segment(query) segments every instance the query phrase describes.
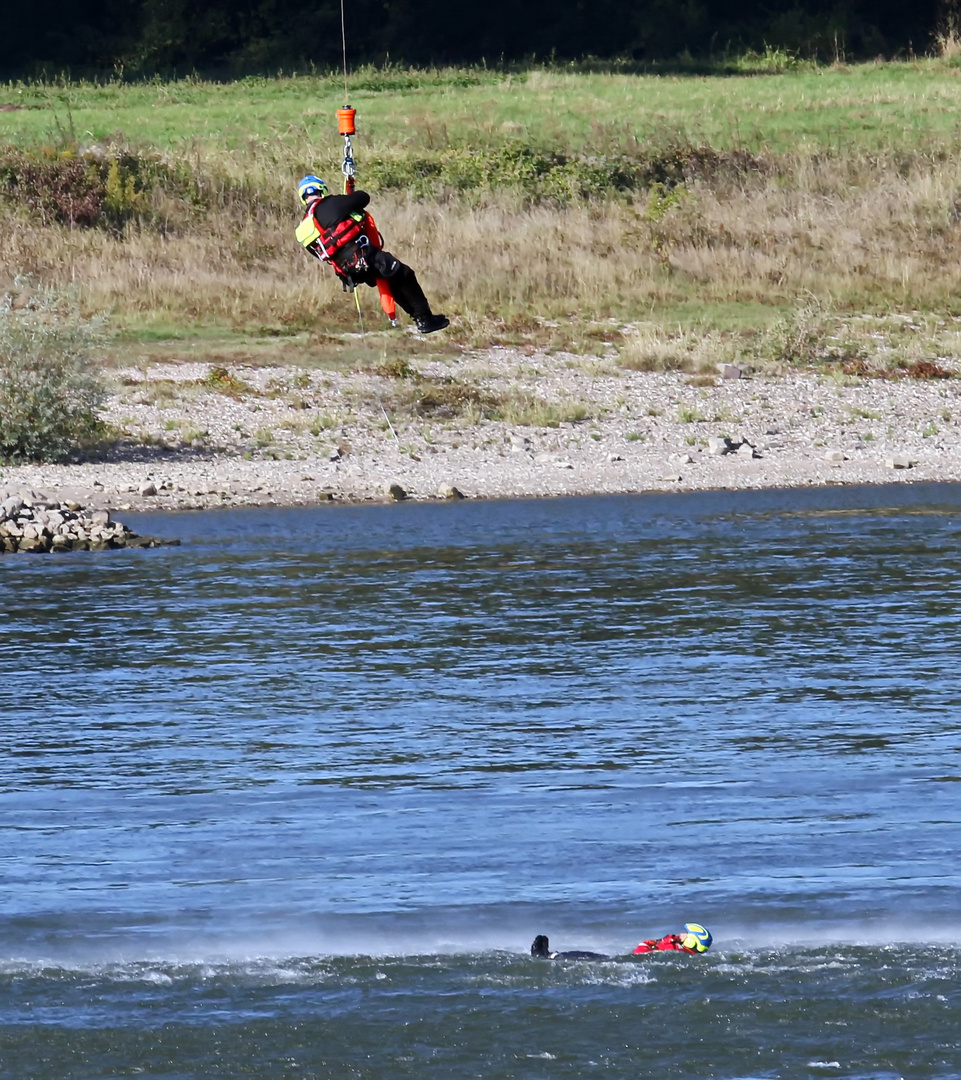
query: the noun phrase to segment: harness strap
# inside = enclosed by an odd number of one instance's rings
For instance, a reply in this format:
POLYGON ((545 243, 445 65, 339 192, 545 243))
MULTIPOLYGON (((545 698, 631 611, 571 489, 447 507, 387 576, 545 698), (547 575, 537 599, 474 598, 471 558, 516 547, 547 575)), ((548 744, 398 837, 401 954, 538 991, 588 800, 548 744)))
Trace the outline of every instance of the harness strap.
POLYGON ((296 237, 303 246, 322 261, 334 263, 337 255, 353 242, 361 250, 371 242, 364 229, 364 215, 359 213, 353 214, 329 227, 323 228, 318 224, 311 204, 296 231, 296 237))

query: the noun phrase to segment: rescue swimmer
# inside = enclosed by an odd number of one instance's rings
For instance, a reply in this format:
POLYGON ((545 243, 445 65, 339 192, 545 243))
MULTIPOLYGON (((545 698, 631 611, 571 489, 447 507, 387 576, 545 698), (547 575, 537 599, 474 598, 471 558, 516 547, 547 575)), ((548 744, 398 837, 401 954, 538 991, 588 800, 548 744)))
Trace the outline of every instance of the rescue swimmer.
POLYGON ((343 195, 329 193, 326 182, 311 173, 301 179, 297 188, 299 198, 305 209, 304 215, 296 230, 297 239, 311 255, 331 265, 346 289, 352 290, 361 283, 375 288, 385 282, 396 303, 413 319, 420 333, 427 334, 446 328, 450 322, 446 316, 433 313, 413 270, 384 249, 382 237, 366 208, 371 200, 369 194, 359 189, 343 195))
MULTIPOLYGON (((672 951, 693 954, 703 954, 709 950, 713 942, 713 936, 703 925, 695 923, 685 923, 681 933, 670 933, 659 939, 648 939, 638 944, 633 951, 634 955, 663 951, 672 951)), ((551 951, 548 936, 541 934, 535 937, 530 950, 531 958, 555 960, 559 959, 604 961, 614 959, 609 955, 583 950, 551 951)))
POLYGON ((671 933, 660 939, 648 939, 639 943, 633 951, 634 955, 660 951, 677 951, 695 954, 700 954, 708 951, 713 941, 713 936, 703 925, 695 923, 685 923, 682 933, 671 933))

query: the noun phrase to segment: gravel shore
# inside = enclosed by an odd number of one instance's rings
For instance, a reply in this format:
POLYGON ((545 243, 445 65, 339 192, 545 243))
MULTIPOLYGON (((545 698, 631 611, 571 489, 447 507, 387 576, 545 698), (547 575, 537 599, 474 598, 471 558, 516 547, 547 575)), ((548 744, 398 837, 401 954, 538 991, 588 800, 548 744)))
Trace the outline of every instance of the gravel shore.
POLYGON ((104 459, 76 464, 0 468, 0 492, 34 491, 112 510, 145 510, 378 501, 405 495, 409 499, 545 497, 586 494, 961 480, 961 380, 887 380, 805 374, 693 377, 681 373, 637 372, 618 367, 614 358, 537 354, 501 348, 413 365, 417 373, 294 371, 289 368, 231 367, 229 372, 196 362, 153 364, 117 371, 105 418, 126 435, 104 459), (430 397, 430 388, 455 384, 504 401, 512 395, 542 406, 539 426, 445 414, 430 397))

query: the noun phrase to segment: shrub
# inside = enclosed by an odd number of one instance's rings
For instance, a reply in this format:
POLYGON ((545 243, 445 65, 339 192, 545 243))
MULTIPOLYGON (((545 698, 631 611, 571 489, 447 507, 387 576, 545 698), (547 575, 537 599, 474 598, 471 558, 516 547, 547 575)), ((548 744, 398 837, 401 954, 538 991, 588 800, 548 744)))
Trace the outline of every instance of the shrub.
POLYGON ((418 198, 430 198, 442 194, 462 194, 507 190, 520 194, 530 200, 565 204, 582 199, 607 197, 657 186, 665 190, 692 180, 712 182, 724 177, 764 172, 768 166, 763 160, 745 151, 718 151, 708 147, 679 143, 662 146, 634 148, 633 153, 593 151, 586 146, 582 153, 559 147, 533 145, 510 139, 499 145, 483 147, 453 145, 439 149, 406 152, 386 157, 370 156, 365 169, 373 187, 403 190, 418 198))
POLYGON ((105 398, 105 387, 92 369, 91 351, 99 341, 99 323, 81 319, 77 312, 49 294, 42 294, 25 309, 15 310, 8 296, 0 307, 0 462, 57 462, 90 445, 102 430, 99 414, 105 398))
POLYGON ((214 366, 208 372, 204 379, 200 380, 202 385, 214 391, 236 399, 255 392, 253 387, 234 375, 225 366, 214 366))
POLYGON ((819 303, 815 301, 799 307, 776 322, 758 344, 758 351, 760 356, 777 364, 786 364, 800 366, 811 366, 829 357, 828 341, 833 325, 833 319, 823 312, 819 303))
POLYGON ((247 180, 225 175, 215 167, 167 158, 155 151, 141 151, 114 144, 82 150, 74 144, 62 149, 47 146, 36 149, 0 145, 0 203, 25 210, 43 225, 63 224, 72 228, 100 228, 121 236, 130 221, 168 234, 172 226, 189 224, 196 216, 228 207, 239 216, 249 215, 270 200, 247 180))
POLYGON ((99 178, 83 160, 69 154, 58 155, 51 160, 20 153, 4 163, 3 172, 7 181, 7 189, 14 202, 22 204, 38 217, 42 224, 60 223, 72 226, 92 226, 99 220, 103 207, 103 192, 99 178))
POLYGON ((126 222, 141 213, 146 204, 145 195, 137 188, 137 176, 118 158, 114 158, 106 165, 106 176, 103 180, 103 210, 108 220, 115 229, 121 230, 126 222))

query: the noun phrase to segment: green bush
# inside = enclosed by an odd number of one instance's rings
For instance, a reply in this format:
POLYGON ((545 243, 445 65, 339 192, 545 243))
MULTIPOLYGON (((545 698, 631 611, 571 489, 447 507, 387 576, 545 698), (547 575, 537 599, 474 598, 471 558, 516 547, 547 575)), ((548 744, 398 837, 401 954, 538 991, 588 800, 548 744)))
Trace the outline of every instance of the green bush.
POLYGON ((372 156, 366 163, 366 174, 373 189, 402 189, 419 198, 436 197, 440 192, 463 195, 494 190, 511 190, 533 201, 547 200, 560 205, 586 198, 603 198, 660 185, 666 189, 692 180, 713 181, 720 177, 763 171, 765 163, 745 151, 717 151, 710 147, 681 144, 638 148, 631 154, 616 150, 611 153, 577 152, 528 144, 510 139, 500 145, 481 147, 452 146, 434 151, 414 151, 383 158, 372 156))
POLYGON ((42 293, 22 309, 15 309, 11 297, 6 297, 0 307, 0 463, 58 462, 89 446, 101 432, 100 411, 107 395, 101 380, 94 371, 91 353, 99 341, 99 324, 81 318, 73 308, 49 294, 42 293))

